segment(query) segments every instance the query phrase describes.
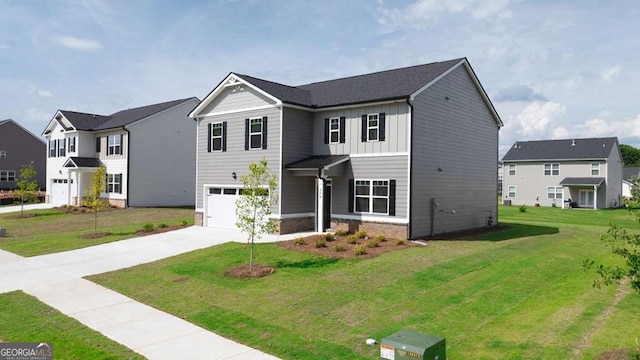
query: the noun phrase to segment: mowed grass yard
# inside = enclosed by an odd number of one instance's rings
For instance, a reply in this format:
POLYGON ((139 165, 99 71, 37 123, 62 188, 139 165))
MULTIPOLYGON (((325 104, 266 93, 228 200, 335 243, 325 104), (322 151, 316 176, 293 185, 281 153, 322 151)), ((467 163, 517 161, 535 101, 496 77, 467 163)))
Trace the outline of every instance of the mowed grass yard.
POLYGON ((514 207, 500 207, 499 218, 504 230, 452 240, 432 241, 426 246, 391 252, 372 259, 339 260, 284 250, 276 244, 257 245, 257 263, 275 266, 277 272, 264 278, 245 280, 224 277, 225 269, 248 261, 249 251, 241 244, 230 243, 119 271, 89 277, 94 281, 230 338, 285 359, 373 359, 379 357, 379 347, 364 345, 367 338, 381 339, 405 327, 447 338, 447 354, 449 359, 593 359, 605 351, 618 348, 635 349, 635 340, 640 337, 640 295, 629 291, 625 286, 594 289, 591 285, 596 275, 581 268, 585 257, 607 262, 616 260, 599 239, 611 220, 628 228, 640 229, 634 218, 624 210, 587 211, 552 208, 529 208, 523 213, 514 207))
POLYGON ((94 229, 94 216, 93 212, 79 213, 71 213, 56 209, 25 211, 25 214, 36 216, 23 218, 15 218, 19 213, 0 214, 0 226, 7 229, 6 237, 0 237, 0 248, 23 256, 33 256, 81 248, 114 241, 135 237, 138 230, 142 230, 144 224, 151 223, 156 227, 161 224, 169 225, 182 225, 184 220, 188 225, 192 225, 194 221, 194 209, 182 208, 137 208, 135 209, 123 209, 103 211, 98 213, 98 219, 97 232, 109 232, 111 235, 95 238, 82 238, 81 235, 92 234, 94 229))

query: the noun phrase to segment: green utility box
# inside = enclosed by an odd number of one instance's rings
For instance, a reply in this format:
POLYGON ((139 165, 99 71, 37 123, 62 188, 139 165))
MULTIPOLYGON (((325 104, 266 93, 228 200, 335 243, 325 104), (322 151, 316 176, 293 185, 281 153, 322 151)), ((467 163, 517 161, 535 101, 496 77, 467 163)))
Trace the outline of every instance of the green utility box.
POLYGON ((438 336, 424 334, 412 330, 404 329, 381 340, 380 351, 380 360, 387 360, 418 359, 429 360, 446 360, 446 339, 438 336))

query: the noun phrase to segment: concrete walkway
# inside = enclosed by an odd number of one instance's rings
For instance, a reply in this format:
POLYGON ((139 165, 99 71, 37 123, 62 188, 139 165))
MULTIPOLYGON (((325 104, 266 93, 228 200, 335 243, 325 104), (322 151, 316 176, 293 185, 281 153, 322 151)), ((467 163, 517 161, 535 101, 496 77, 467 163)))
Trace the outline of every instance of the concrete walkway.
MULTIPOLYGON (((222 360, 278 359, 273 356, 227 339, 179 318, 146 305, 82 278, 86 276, 124 268, 232 241, 246 242, 246 236, 234 230, 194 227, 64 252, 27 258, 0 250, 0 293, 21 290, 36 297, 45 303, 112 339, 149 358, 163 360, 187 358, 222 360)), ((270 242, 290 239, 308 234, 293 234, 282 236, 268 235, 260 242, 270 242)))

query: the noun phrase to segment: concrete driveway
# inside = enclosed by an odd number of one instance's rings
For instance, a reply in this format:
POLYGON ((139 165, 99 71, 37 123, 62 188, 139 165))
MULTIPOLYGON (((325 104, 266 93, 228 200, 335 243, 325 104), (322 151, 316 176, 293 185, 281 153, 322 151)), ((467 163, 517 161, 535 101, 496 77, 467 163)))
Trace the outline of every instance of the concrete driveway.
MULTIPOLYGON (((273 356, 232 341, 174 316, 138 302, 121 294, 81 278, 85 276, 129 267, 232 241, 245 242, 247 237, 236 230, 197 227, 193 226, 179 230, 109 243, 81 249, 27 258, 0 250, 0 293, 21 290, 34 296, 65 314, 76 319, 91 328, 151 359, 176 359, 185 358, 223 360, 278 359, 273 356)), ((290 239, 309 234, 291 234, 282 236, 268 235, 260 242, 271 242, 290 239)))

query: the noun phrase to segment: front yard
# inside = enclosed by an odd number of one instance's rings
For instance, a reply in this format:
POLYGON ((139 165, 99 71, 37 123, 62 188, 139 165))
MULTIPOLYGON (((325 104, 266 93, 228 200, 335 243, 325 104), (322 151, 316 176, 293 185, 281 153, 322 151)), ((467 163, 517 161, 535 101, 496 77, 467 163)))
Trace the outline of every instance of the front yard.
POLYGON ((528 208, 526 212, 519 212, 518 207, 501 207, 499 217, 504 230, 455 239, 432 241, 427 245, 389 252, 373 258, 340 259, 288 250, 276 244, 257 245, 255 262, 276 267, 275 273, 259 279, 236 279, 225 276, 225 270, 248 261, 248 251, 242 244, 230 243, 119 271, 90 277, 94 281, 155 307, 179 316, 222 335, 286 359, 369 359, 378 357, 378 348, 365 345, 366 338, 381 339, 404 327, 447 338, 447 357, 454 359, 592 359, 607 350, 619 348, 633 349, 640 334, 640 295, 617 286, 598 290, 590 287, 595 274, 582 272, 583 259, 611 260, 612 256, 598 239, 611 221, 638 231, 640 227, 625 210, 584 211, 547 208, 528 208))

